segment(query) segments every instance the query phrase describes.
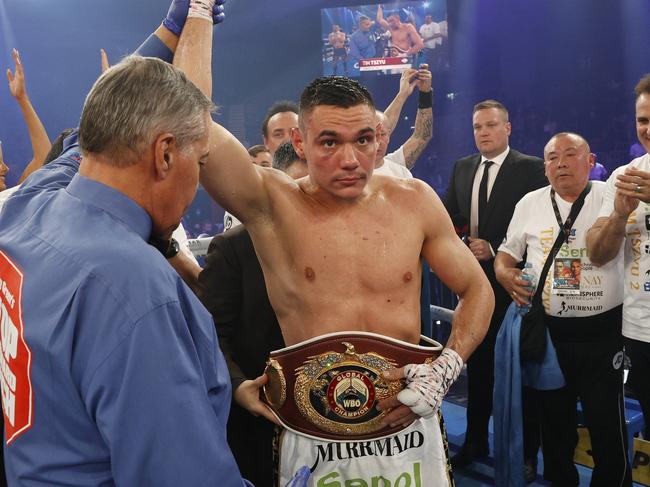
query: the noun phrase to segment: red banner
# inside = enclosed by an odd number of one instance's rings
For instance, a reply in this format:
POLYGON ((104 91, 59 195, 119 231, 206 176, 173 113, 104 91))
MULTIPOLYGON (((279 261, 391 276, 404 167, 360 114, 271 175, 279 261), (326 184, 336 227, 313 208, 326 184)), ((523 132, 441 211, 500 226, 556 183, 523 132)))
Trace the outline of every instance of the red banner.
POLYGON ((31 352, 24 340, 24 334, 21 307, 21 296, 23 280, 23 275, 20 270, 4 252, 0 251, 0 311, 1 353, 0 360, 2 403, 7 446, 20 435, 31 427, 33 407, 32 387, 30 378, 31 368, 31 352))

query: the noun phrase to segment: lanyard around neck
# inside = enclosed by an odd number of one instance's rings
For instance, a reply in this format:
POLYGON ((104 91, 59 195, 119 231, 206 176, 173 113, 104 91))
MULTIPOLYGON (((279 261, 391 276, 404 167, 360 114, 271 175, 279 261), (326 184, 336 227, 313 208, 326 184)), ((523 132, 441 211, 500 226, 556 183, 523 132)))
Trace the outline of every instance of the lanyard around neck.
POLYGON ((585 199, 591 188, 591 182, 588 183, 574 203, 573 203, 569 214, 565 222, 562 223, 561 217, 555 197, 555 190, 551 187, 550 196, 557 223, 564 235, 564 240, 568 239, 574 222, 577 217, 580 210, 581 209, 585 199))

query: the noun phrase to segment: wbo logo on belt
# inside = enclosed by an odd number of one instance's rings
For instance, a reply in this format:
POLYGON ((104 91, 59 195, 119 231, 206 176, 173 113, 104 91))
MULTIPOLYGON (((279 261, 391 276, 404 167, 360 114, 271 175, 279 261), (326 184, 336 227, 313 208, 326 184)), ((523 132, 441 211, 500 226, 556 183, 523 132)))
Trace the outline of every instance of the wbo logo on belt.
POLYGON ((376 408, 377 402, 396 394, 404 387, 403 381, 385 381, 381 376, 382 372, 396 366, 396 363, 374 352, 357 354, 354 346, 348 342, 341 342, 346 348, 344 353, 329 352, 311 358, 296 370, 295 399, 299 410, 309 421, 328 432, 344 435, 353 435, 373 432, 381 427, 381 420, 384 414, 376 408))

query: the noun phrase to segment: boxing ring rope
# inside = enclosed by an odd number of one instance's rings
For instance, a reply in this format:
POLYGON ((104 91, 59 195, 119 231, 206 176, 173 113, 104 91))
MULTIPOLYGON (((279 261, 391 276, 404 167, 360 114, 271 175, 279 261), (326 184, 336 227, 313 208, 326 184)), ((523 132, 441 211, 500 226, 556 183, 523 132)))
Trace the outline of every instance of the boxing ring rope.
POLYGON ((212 237, 205 237, 203 238, 188 239, 187 242, 188 247, 195 257, 201 257, 207 255, 208 250, 212 237))
POLYGON ((434 322, 442 322, 442 321, 451 323, 453 318, 454 311, 449 309, 434 305, 430 305, 432 320, 434 322))

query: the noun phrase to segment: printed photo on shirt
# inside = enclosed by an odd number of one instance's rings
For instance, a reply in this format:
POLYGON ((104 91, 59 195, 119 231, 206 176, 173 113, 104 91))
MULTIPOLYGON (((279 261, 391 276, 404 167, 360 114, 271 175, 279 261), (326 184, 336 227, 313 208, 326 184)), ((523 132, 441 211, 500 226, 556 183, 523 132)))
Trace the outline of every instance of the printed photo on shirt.
POLYGON ((581 259, 577 258, 570 259, 562 258, 557 258, 554 260, 553 271, 553 294, 580 294, 580 286, 582 266, 581 259))

